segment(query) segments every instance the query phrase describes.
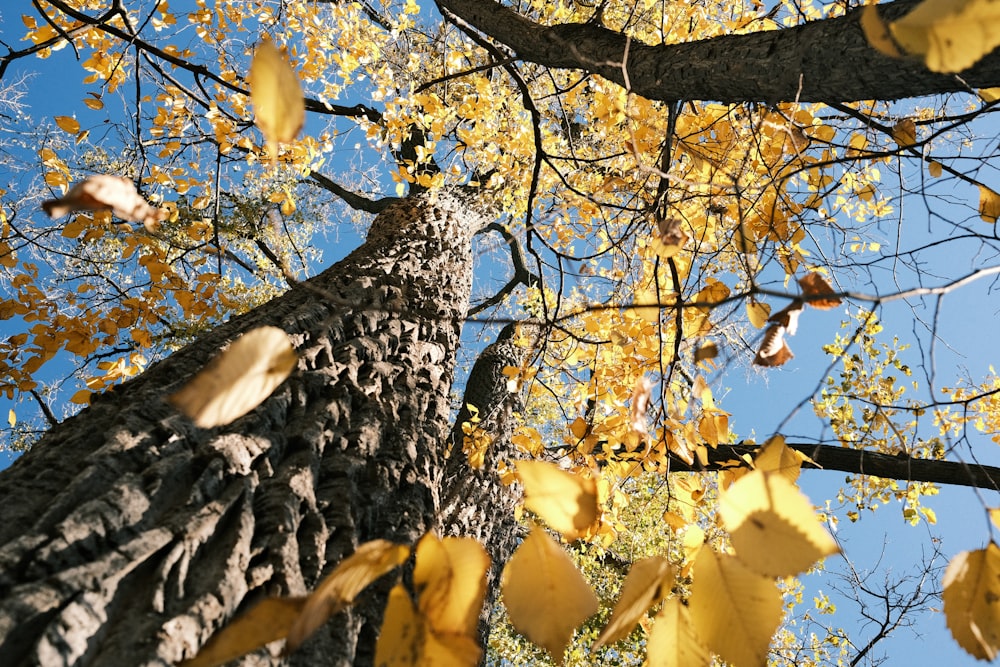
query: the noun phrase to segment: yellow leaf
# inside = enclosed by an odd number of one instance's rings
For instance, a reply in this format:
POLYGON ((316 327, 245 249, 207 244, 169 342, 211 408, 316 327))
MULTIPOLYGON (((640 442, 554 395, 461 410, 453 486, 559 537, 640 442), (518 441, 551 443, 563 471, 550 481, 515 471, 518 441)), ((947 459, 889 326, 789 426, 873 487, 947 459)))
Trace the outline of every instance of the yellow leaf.
POLYGON ((893 126, 892 131, 892 135, 897 144, 901 147, 909 146, 916 143, 916 127, 915 122, 911 119, 904 119, 893 126))
POLYGON ((83 103, 89 108, 95 110, 100 110, 105 106, 99 94, 93 93, 88 93, 88 97, 83 99, 83 103))
POLYGON ((992 508, 988 510, 991 521, 997 528, 1000 528, 1000 508, 992 508))
POLYGON ((598 603, 596 597, 568 555, 540 527, 535 526, 504 567, 501 584, 501 594, 514 628, 531 641, 543 647, 561 664, 564 652, 575 629, 587 618, 598 611, 598 603))
POLYGON ((708 342, 699 346, 694 355, 694 362, 700 362, 716 358, 718 355, 718 349, 715 343, 708 342))
POLYGON ((297 76, 287 60, 266 35, 255 52, 250 71, 251 99, 255 115, 255 122, 265 136, 272 164, 277 162, 279 144, 293 141, 304 123, 305 113, 303 93, 297 76))
POLYGON ((524 506, 537 514, 552 528, 568 539, 574 539, 593 525, 597 521, 598 513, 596 481, 592 478, 573 474, 563 470, 553 464, 541 461, 519 460, 515 464, 525 490, 524 506))
POLYGON ((375 580, 404 563, 409 556, 409 547, 384 540, 374 540, 363 544, 350 556, 340 562, 307 599, 301 613, 288 632, 287 651, 294 651, 302 642, 331 617, 352 603, 357 595, 375 580))
POLYGON ((748 303, 746 307, 749 320, 754 327, 760 329, 764 327, 770 315, 771 308, 769 304, 759 302, 754 303, 748 303))
POLYGON ((884 55, 897 58, 903 55, 898 49, 890 36, 888 27, 881 18, 875 5, 870 3, 861 10, 860 25, 863 31, 864 35, 870 46, 884 55))
POLYGON ((938 162, 933 160, 929 160, 927 164, 928 172, 931 177, 935 178, 939 178, 943 172, 943 168, 942 164, 938 162))
POLYGON ((231 661, 271 642, 284 638, 306 603, 306 598, 266 598, 218 632, 202 647, 195 658, 181 662, 177 667, 215 667, 231 661))
POLYGON ((890 24, 890 30, 896 42, 909 54, 923 56, 927 68, 934 72, 947 73, 957 73, 969 68, 1000 45, 1000 32, 994 28, 1000 17, 1000 7, 989 0, 925 0, 904 16, 890 24))
POLYGON ((16 425, 17 421, 15 410, 10 408, 8 416, 8 423, 12 428, 16 425))
POLYGON ((74 393, 72 397, 70 398, 70 402, 76 404, 88 405, 90 403, 90 399, 93 392, 87 389, 81 389, 74 393))
POLYGON ((987 223, 995 223, 1000 215, 1000 194, 985 186, 980 184, 979 186, 980 194, 980 200, 979 207, 980 217, 987 223))
POLYGON ((760 666, 767 664, 768 649, 772 635, 780 625, 782 614, 782 597, 774 580, 748 569, 733 556, 717 554, 710 548, 704 548, 699 551, 694 564, 689 610, 697 635, 710 650, 735 667, 760 666))
POLYGON ((945 571, 942 596, 946 621, 953 636, 962 648, 977 659, 994 660, 1000 652, 1000 547, 991 542, 986 549, 960 553, 952 559, 945 571))
POLYGON ((240 337, 209 363, 181 389, 166 399, 203 429, 227 424, 251 411, 266 399, 289 375, 297 363, 297 356, 286 333, 279 328, 267 326, 254 329, 240 337))
POLYGON ((788 447, 785 443, 784 436, 776 435, 768 440, 761 448, 755 457, 755 463, 756 469, 766 472, 777 472, 793 483, 798 479, 800 473, 803 457, 799 452, 788 447))
POLYGON ((430 532, 420 540, 417 547, 415 568, 413 574, 413 583, 418 596, 418 607, 436 634, 464 635, 475 641, 478 622, 485 598, 487 582, 486 573, 490 565, 490 558, 480 544, 473 538, 446 537, 442 540, 430 532))
POLYGON ((731 534, 731 542, 740 561, 753 571, 771 577, 793 576, 805 571, 821 558, 839 552, 839 547, 819 522, 812 505, 796 486, 782 475, 756 470, 736 481, 720 498, 719 514, 725 527, 731 534))
POLYGON ((376 645, 375 664, 381 667, 415 667, 421 664, 425 632, 420 618, 403 584, 397 584, 391 589, 385 611, 382 625, 376 645))
POLYGON ((588 434, 590 427, 586 420, 578 416, 570 426, 570 430, 573 436, 578 440, 582 440, 588 434))
POLYGON ((647 641, 647 667, 707 667, 710 663, 710 655, 704 646, 700 643, 691 620, 689 610, 676 595, 665 602, 655 618, 652 630, 647 641))
POLYGON ((70 134, 75 134, 79 132, 80 128, 79 122, 75 118, 68 116, 56 116, 55 119, 56 124, 64 131, 70 134))
POLYGON ((992 102, 1000 100, 1000 87, 992 87, 990 88, 980 89, 976 92, 982 100, 986 102, 992 102))
POLYGON ((638 561, 633 564, 622 586, 618 601, 607 624, 593 645, 593 650, 615 643, 628 635, 651 606, 658 603, 670 592, 674 579, 675 573, 673 568, 665 558, 658 556, 653 556, 638 561))

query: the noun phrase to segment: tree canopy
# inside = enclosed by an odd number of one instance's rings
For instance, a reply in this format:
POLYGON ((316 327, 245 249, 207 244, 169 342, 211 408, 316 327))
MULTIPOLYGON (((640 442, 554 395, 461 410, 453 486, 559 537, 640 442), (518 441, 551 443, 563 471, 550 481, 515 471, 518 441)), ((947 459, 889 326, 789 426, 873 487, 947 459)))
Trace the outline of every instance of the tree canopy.
MULTIPOLYGON (((821 618, 833 605, 819 596, 808 611, 797 575, 851 554, 830 535, 837 525, 898 504, 903 522, 933 526, 937 516, 925 501, 947 484, 977 487, 984 533, 966 544, 944 545, 943 610, 958 645, 977 658, 993 659, 1000 649, 993 490, 1000 490, 993 445, 1000 442, 1000 381, 985 351, 992 339, 1000 209, 995 115, 1000 66, 988 3, 901 0, 876 7, 802 0, 496 2, 489 0, 294 2, 45 0, 4 19, 0 77, 4 182, 0 186, 0 387, 9 407, 5 447, 24 451, 48 428, 219 324, 302 284, 330 260, 331 238, 355 239, 372 217, 405 198, 462 187, 487 203, 495 220, 480 234, 476 288, 466 320, 467 363, 501 323, 531 321, 521 362, 500 369, 510 393, 525 396, 517 414, 504 415, 520 460, 495 460, 479 408, 454 401, 461 455, 484 474, 524 487, 524 541, 506 564, 500 587, 512 627, 554 658, 587 664, 634 650, 658 666, 719 657, 733 665, 877 661, 878 645, 912 611, 935 604, 927 588, 888 601, 891 619, 864 645, 821 618), (37 101, 29 74, 39 58, 58 61, 77 96, 37 101), (812 494, 802 468, 847 478, 829 498, 812 494)), ((477 621, 491 559, 471 542, 428 535, 415 544, 372 542, 335 568, 309 598, 268 598, 262 607, 294 649, 325 618, 351 604, 366 584, 416 557, 411 581, 390 591, 383 633, 412 642, 375 660, 411 665, 441 657, 472 665, 479 657, 477 621)), ((255 408, 294 369, 295 357, 278 338, 253 339, 214 367, 215 377, 170 399, 202 429, 223 425, 255 408)), ((494 650, 533 652, 506 628, 494 632, 494 650)))

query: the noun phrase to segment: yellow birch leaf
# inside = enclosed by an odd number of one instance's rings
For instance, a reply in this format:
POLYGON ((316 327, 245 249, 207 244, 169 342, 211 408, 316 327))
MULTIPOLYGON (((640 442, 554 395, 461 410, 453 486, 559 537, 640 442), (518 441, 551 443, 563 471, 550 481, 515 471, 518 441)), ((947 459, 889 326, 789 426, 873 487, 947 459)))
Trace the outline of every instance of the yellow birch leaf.
POLYGON ((88 96, 83 99, 83 103, 89 108, 95 110, 99 110, 103 109, 104 105, 103 101, 101 99, 100 95, 90 92, 88 96))
POLYGON ((703 548, 699 552, 693 567, 693 579, 689 603, 689 612, 697 635, 705 644, 707 648, 735 667, 762 666, 767 664, 768 650, 772 636, 779 626, 782 618, 782 597, 773 578, 751 571, 733 556, 715 553, 711 548, 703 548))
POLYGON ((501 595, 514 628, 531 641, 547 650, 559 664, 575 629, 598 610, 597 598, 566 552, 547 535, 542 528, 534 525, 529 535, 517 549, 504 568, 501 580, 501 595))
POLYGON ((654 556, 637 561, 633 564, 622 586, 618 601, 607 624, 593 645, 593 650, 615 643, 628 635, 651 606, 659 602, 670 592, 675 576, 674 569, 666 559, 660 556, 654 556))
POLYGON ((16 414, 14 409, 10 409, 8 416, 8 423, 12 428, 16 425, 17 421, 16 414))
POLYGON ((749 320, 754 327, 760 329, 764 327, 770 316, 771 309, 769 304, 759 302, 755 303, 747 303, 746 308, 749 320))
POLYGON ((898 58, 903 56, 893 41, 887 25, 881 18, 875 5, 869 4, 862 9, 859 22, 865 37, 871 47, 886 56, 898 58))
POLYGON ((304 97, 298 77, 287 60, 266 35, 255 52, 250 71, 251 100, 254 108, 255 122, 265 137, 272 164, 277 162, 279 144, 293 141, 304 123, 305 118, 304 97))
POLYGON ((757 469, 767 473, 774 472, 780 474, 793 483, 799 478, 803 458, 799 452, 788 447, 785 443, 784 437, 779 434, 769 439, 761 448, 755 456, 755 465, 757 469))
POLYGON ((909 54, 922 56, 928 69, 941 73, 957 73, 969 68, 1000 45, 1000 33, 995 27, 1000 16, 1000 7, 989 0, 924 0, 902 18, 889 24, 890 30, 896 42, 909 54))
POLYGON ((374 540, 363 544, 350 556, 340 562, 307 599, 301 613, 288 633, 287 651, 293 651, 318 628, 330 618, 352 603, 360 592, 377 579, 405 562, 410 552, 409 547, 384 540, 374 540))
POLYGON ((893 125, 892 132, 893 138, 900 147, 906 147, 916 143, 916 127, 915 122, 911 119, 905 119, 893 125))
POLYGON ((1000 215, 1000 194, 991 189, 986 186, 979 184, 980 195, 979 212, 982 219, 986 222, 991 224, 995 223, 1000 215))
POLYGON ((929 160, 927 164, 928 172, 931 177, 936 178, 940 178, 943 172, 943 168, 942 164, 938 162, 933 160, 929 160))
POLYGON ((946 569, 943 581, 943 599, 946 622, 953 636, 962 648, 977 659, 994 660, 1000 652, 1000 547, 991 542, 986 549, 960 553, 951 560, 946 569))
POLYGON ((588 433, 590 429, 590 426, 586 420, 578 416, 570 426, 570 431, 576 440, 582 440, 588 433))
POLYGON ((54 120, 60 129, 70 134, 76 134, 79 132, 80 128, 79 122, 75 118, 68 116, 55 116, 54 120))
POLYGON ((265 598, 217 633, 205 644, 194 658, 179 663, 178 667, 215 667, 226 663, 277 640, 284 638, 301 612, 306 602, 306 598, 265 598))
POLYGON ((425 635, 422 621, 413 604, 408 593, 402 584, 397 584, 390 591, 378 639, 376 645, 375 664, 381 667, 415 667, 421 665, 425 635))
POLYGON ((413 574, 413 583, 418 596, 418 607, 435 633, 442 634, 464 635, 475 641, 479 616, 484 603, 487 583, 486 574, 490 564, 490 558, 480 544, 473 538, 446 537, 442 540, 432 533, 428 533, 418 543, 416 553, 416 563, 413 574))
POLYGON ((93 392, 87 389, 81 389, 74 393, 70 399, 70 402, 76 404, 87 405, 90 403, 90 399, 93 392))
POLYGON ((978 96, 985 102, 992 102, 1000 100, 1000 87, 993 87, 989 88, 979 89, 977 92, 978 96))
POLYGON ((279 328, 267 326, 251 330, 235 341, 211 361, 179 390, 166 399, 194 421, 197 426, 207 428, 228 424, 257 407, 287 378, 297 363, 297 355, 286 333, 279 328))
POLYGON ((988 510, 990 519, 993 524, 998 528, 1000 528, 1000 508, 992 508, 988 510))
POLYGON ((515 464, 525 491, 524 505, 540 517, 552 528, 568 539, 574 539, 593 525, 598 517, 597 492, 596 482, 593 478, 572 474, 553 464, 541 461, 519 460, 515 464))
POLYGON ((680 598, 676 596, 664 602, 654 620, 653 627, 647 642, 647 667, 708 667, 711 661, 711 657, 708 651, 700 642, 691 619, 688 607, 681 602, 680 598))
POLYGON ((751 570, 770 577, 794 576, 809 569, 819 558, 840 552, 838 545, 820 523, 811 502, 783 475, 756 470, 736 481, 720 498, 719 513, 724 526, 731 533, 731 542, 738 558, 751 570))

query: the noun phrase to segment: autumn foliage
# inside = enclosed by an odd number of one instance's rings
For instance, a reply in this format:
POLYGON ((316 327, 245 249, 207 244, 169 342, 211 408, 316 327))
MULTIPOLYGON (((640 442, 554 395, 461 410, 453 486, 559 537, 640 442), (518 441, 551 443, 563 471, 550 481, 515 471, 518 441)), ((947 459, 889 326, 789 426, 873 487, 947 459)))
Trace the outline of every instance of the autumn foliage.
MULTIPOLYGON (((375 661, 381 665, 478 665, 485 655, 480 624, 490 567, 498 568, 500 601, 512 628, 558 663, 581 660, 569 647, 594 623, 588 656, 621 642, 641 643, 649 665, 768 665, 790 617, 795 579, 843 553, 830 531, 839 517, 800 489, 799 472, 808 457, 774 432, 758 447, 727 410, 723 388, 733 367, 780 375, 793 359, 829 364, 808 402, 831 444, 918 459, 942 459, 958 450, 942 440, 1000 431, 997 376, 936 387, 948 401, 910 399, 903 344, 884 342, 879 308, 889 301, 943 295, 997 270, 987 266, 938 288, 888 289, 885 275, 925 280, 916 257, 937 242, 893 250, 904 269, 884 267, 885 222, 899 226, 899 200, 885 194, 891 180, 952 178, 962 186, 971 223, 955 226, 955 235, 1000 218, 1000 194, 933 142, 991 106, 997 91, 981 90, 961 113, 929 106, 890 107, 871 101, 748 100, 743 105, 644 97, 631 89, 629 52, 616 61, 626 85, 589 72, 522 61, 501 35, 482 35, 457 2, 425 7, 416 3, 275 3, 255 8, 198 0, 181 12, 164 1, 111 11, 91 0, 39 4, 40 15, 24 15, 24 56, 56 57, 71 39, 89 88, 78 116, 54 115, 52 132, 33 151, 32 210, 14 206, 23 193, 2 191, 0 254, 4 291, 0 315, 11 331, 0 343, 0 388, 10 402, 10 440, 28 445, 39 420, 58 421, 68 406, 84 406, 213 325, 260 304, 310 275, 332 196, 356 210, 375 213, 394 197, 463 184, 476 186, 497 210, 516 275, 496 296, 481 290, 478 300, 501 320, 532 319, 547 332, 526 365, 502 369, 510 393, 528 395, 511 438, 523 457, 499 462, 488 473, 522 491, 523 538, 508 562, 499 563, 473 538, 426 534, 416 545, 369 541, 331 569, 307 597, 267 597, 241 614, 182 665, 211 667, 280 641, 287 654, 374 585, 388 592, 375 661), (633 529, 637 486, 663 479, 665 502, 655 521, 662 547, 629 559, 610 605, 585 574, 585 553, 615 554, 633 529), (95 115, 129 104, 133 77, 143 110, 119 146, 97 136, 95 115), (817 339, 818 311, 839 311, 845 325, 817 339), (737 442, 756 449, 719 465, 709 454, 737 442)), ((841 8, 731 1, 723 3, 521 3, 517 8, 531 25, 601 25, 638 45, 675 44, 774 30, 837 16, 841 8)), ((228 425, 257 408, 297 367, 295 345, 283 330, 266 326, 235 340, 167 401, 201 429, 228 425)), ((886 18, 871 4, 856 14, 872 53, 950 74, 967 70, 1000 44, 991 31, 974 28, 996 14, 988 2, 926 0, 902 18, 886 18)), ((958 553, 943 573, 943 612, 953 637, 974 658, 993 660, 1000 651, 1000 550, 991 539, 986 548, 958 553)), ((935 522, 922 500, 938 491, 931 483, 871 478, 860 469, 838 495, 851 522, 872 506, 899 501, 907 522, 935 522)), ((482 469, 491 441, 471 404, 462 455, 482 469)))

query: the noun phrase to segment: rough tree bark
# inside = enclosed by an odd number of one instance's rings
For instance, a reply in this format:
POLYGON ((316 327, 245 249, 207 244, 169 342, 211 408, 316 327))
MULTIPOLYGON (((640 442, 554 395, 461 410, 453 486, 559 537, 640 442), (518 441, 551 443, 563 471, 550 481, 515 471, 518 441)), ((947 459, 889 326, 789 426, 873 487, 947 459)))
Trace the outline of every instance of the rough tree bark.
MULTIPOLYGON (((514 535, 509 526, 494 534, 492 516, 441 510, 445 464, 451 465, 448 493, 453 497, 465 495, 457 459, 448 460, 451 370, 471 287, 471 237, 491 220, 456 191, 408 198, 378 215, 363 246, 310 282, 205 336, 53 429, 0 477, 0 666, 169 665, 189 656, 240 608, 262 596, 305 594, 325 570, 369 539, 383 538, 411 544, 434 527, 476 534, 489 546, 505 554, 514 535), (255 411, 222 429, 200 430, 163 401, 239 333, 266 323, 286 330, 302 357, 295 373, 255 411)), ((383 604, 370 594, 333 621, 291 658, 292 665, 369 664, 383 604)), ((499 487, 481 486, 468 496, 477 503, 499 487)), ((245 664, 276 664, 282 661, 259 654, 245 664)))
MULTIPOLYGON (((991 54, 958 76, 932 73, 915 58, 897 59, 884 56, 869 46, 859 25, 860 10, 850 11, 844 17, 811 22, 787 29, 723 36, 688 43, 647 45, 594 23, 541 26, 493 0, 437 0, 440 7, 510 49, 518 58, 549 67, 585 70, 625 86, 627 73, 629 90, 649 99, 669 101, 700 100, 729 103, 752 102, 846 102, 871 99, 890 100, 1000 86, 1000 50, 991 54)), ((883 19, 894 20, 908 13, 920 0, 898 0, 878 6, 883 19)))

